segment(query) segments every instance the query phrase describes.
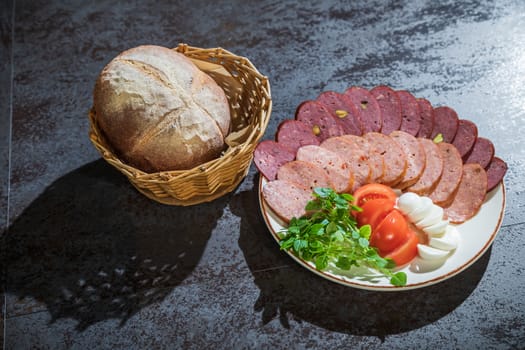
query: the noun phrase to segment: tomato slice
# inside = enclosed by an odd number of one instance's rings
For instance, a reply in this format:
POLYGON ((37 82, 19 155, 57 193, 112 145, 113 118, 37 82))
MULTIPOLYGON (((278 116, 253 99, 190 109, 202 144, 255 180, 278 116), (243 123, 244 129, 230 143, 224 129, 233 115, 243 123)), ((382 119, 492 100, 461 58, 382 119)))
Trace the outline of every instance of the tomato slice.
POLYGON ((358 188, 353 194, 354 200, 353 204, 362 207, 367 201, 380 198, 389 200, 395 203, 397 198, 396 194, 391 187, 382 184, 374 183, 369 183, 371 184, 366 184, 358 188))
POLYGON ((367 200, 361 207, 362 211, 355 214, 358 226, 362 226, 368 224, 370 225, 373 232, 384 218, 394 209, 394 202, 388 199, 384 198, 376 198, 378 199, 367 200))
POLYGON ((412 230, 408 230, 408 238, 406 242, 397 248, 383 257, 392 259, 396 264, 396 266, 400 266, 404 265, 408 263, 416 257, 417 253, 417 244, 419 243, 418 236, 412 230))
POLYGON ((370 245, 379 249, 380 256, 393 251, 408 240, 408 225, 406 219, 400 211, 396 209, 392 209, 377 226, 374 231, 373 227, 370 239, 370 245))

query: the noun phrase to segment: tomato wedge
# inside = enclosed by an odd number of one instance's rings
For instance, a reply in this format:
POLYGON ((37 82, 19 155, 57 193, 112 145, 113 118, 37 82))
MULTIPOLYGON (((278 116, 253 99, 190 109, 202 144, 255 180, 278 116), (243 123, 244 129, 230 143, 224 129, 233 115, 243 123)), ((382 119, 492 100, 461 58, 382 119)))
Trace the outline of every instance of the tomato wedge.
POLYGON ((370 225, 373 232, 384 218, 394 209, 394 203, 390 199, 382 198, 367 200, 361 207, 362 211, 355 214, 358 226, 362 226, 368 224, 370 225))
POLYGON ((377 226, 372 232, 370 239, 370 245, 379 249, 380 256, 393 251, 407 241, 409 231, 407 221, 401 212, 396 209, 392 209, 377 226))
POLYGON ((383 257, 392 259, 396 264, 396 266, 401 266, 406 264, 416 257, 417 253, 417 245, 419 242, 418 237, 415 232, 409 229, 408 232, 408 238, 406 242, 397 248, 383 257))
POLYGON ((389 200, 395 203, 397 198, 396 194, 391 187, 382 184, 376 183, 369 183, 371 184, 366 184, 358 188, 353 194, 354 200, 353 204, 362 207, 367 201, 380 198, 389 200))

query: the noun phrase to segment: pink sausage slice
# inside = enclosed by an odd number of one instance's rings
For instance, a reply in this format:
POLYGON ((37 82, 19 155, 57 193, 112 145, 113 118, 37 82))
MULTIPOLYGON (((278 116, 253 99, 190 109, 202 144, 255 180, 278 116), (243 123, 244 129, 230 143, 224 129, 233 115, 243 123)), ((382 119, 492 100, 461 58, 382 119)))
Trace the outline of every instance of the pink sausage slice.
POLYGON ((261 174, 268 180, 275 180, 279 167, 295 158, 295 153, 289 148, 273 140, 266 140, 259 143, 254 150, 254 163, 261 174))
POLYGON ((325 187, 334 188, 333 184, 324 170, 318 166, 309 162, 295 160, 282 165, 277 172, 277 179, 284 180, 295 183, 312 190, 316 187, 325 187))
POLYGON ((350 171, 346 162, 336 153, 323 147, 312 145, 300 147, 295 158, 298 160, 309 162, 316 165, 325 170, 334 185, 334 190, 337 192, 347 192, 353 186, 353 175, 350 171))
POLYGON ((344 134, 362 135, 363 131, 363 123, 360 116, 360 113, 357 107, 348 97, 343 94, 331 91, 327 91, 322 93, 317 97, 316 101, 324 105, 329 111, 334 118, 339 120, 344 130, 344 134))
POLYGON ((395 91, 389 87, 384 85, 373 87, 369 92, 375 97, 381 111, 382 119, 382 124, 381 133, 389 135, 391 132, 400 128, 402 119, 401 108, 401 103, 395 91))
POLYGON ((463 159, 465 160, 467 156, 470 152, 475 143, 478 136, 478 130, 476 124, 471 121, 463 119, 460 119, 458 123, 458 127, 455 138, 452 143, 455 145, 463 159))
POLYGON ((434 109, 434 126, 431 138, 434 139, 438 134, 442 134, 443 138, 443 142, 452 143, 457 132, 458 127, 459 123, 459 119, 457 114, 452 108, 445 106, 441 106, 434 109))
POLYGON ((421 126, 419 131, 417 135, 418 137, 431 138, 432 132, 434 125, 434 115, 433 108, 430 102, 423 98, 418 98, 417 100, 420 110, 421 122, 421 126))
POLYGON ((277 142, 284 145, 288 147, 296 153, 297 149, 302 146, 312 144, 319 145, 320 141, 318 137, 314 134, 311 127, 304 123, 298 120, 286 120, 281 122, 279 126, 276 134, 276 138, 277 142))
POLYGON ((312 132, 322 140, 334 136, 339 136, 345 134, 344 129, 340 121, 332 116, 329 110, 322 104, 316 101, 309 100, 301 103, 297 108, 295 117, 295 119, 303 122, 311 128, 312 132))
POLYGON ((498 157, 493 157, 492 160, 486 169, 487 173, 488 180, 487 187, 487 192, 492 191, 503 179, 508 169, 507 163, 498 157))
POLYGON ((359 187, 369 182, 370 178, 370 166, 366 152, 358 143, 352 142, 352 140, 341 137, 334 137, 326 140, 321 143, 321 147, 332 151, 340 156, 346 163, 349 170, 353 175, 354 181, 351 192, 355 191, 359 187))
POLYGON ((485 170, 477 163, 463 165, 463 175, 456 194, 451 204, 444 209, 444 216, 452 223, 459 224, 464 222, 473 217, 480 209, 486 197, 487 181, 487 175, 485 170))
POLYGON ((430 139, 420 137, 418 139, 425 151, 426 164, 422 175, 416 183, 406 189, 406 191, 414 192, 421 196, 428 196, 433 191, 439 180, 443 171, 443 159, 437 145, 430 139))
POLYGON ((461 180, 463 171, 463 163, 460 155, 456 147, 449 143, 442 142, 437 144, 443 159, 443 171, 440 179, 435 189, 429 195, 429 196, 435 204, 445 208, 450 205, 454 198, 454 196, 461 180))
POLYGON ((378 153, 383 157, 384 167, 383 176, 377 182, 390 186, 394 186, 402 180, 406 171, 407 165, 406 156, 400 144, 389 136, 379 133, 365 133, 363 137, 369 142, 372 152, 378 153))
POLYGON ((401 103, 402 120, 401 125, 399 130, 404 131, 414 136, 417 135, 421 127, 421 115, 418 102, 414 96, 409 92, 405 90, 399 90, 401 91, 396 91, 401 103))
POLYGON ((363 133, 370 132, 378 132, 381 130, 382 120, 381 110, 377 101, 373 95, 366 89, 361 87, 354 86, 347 89, 344 93, 344 95, 348 96, 358 108, 363 125, 363 133))
POLYGON ((369 142, 363 137, 352 135, 344 135, 339 137, 354 144, 356 144, 365 152, 365 156, 369 162, 370 168, 370 178, 369 182, 374 183, 379 181, 383 175, 385 166, 383 156, 378 152, 373 150, 369 142))
POLYGON ((426 165, 426 154, 424 149, 416 137, 401 130, 391 132, 390 137, 391 137, 400 144, 406 156, 407 162, 407 168, 405 174, 400 182, 395 187, 399 189, 404 189, 416 183, 422 175, 426 165))
POLYGON ((476 163, 480 164, 483 168, 487 168, 490 163, 491 162, 495 152, 494 144, 488 139, 482 137, 478 137, 475 143, 470 152, 466 157, 465 163, 476 163))
POLYGON ((277 216, 287 223, 294 217, 298 218, 306 215, 305 207, 308 202, 314 198, 310 189, 289 181, 283 180, 274 180, 265 184, 263 188, 262 195, 265 201, 277 216))

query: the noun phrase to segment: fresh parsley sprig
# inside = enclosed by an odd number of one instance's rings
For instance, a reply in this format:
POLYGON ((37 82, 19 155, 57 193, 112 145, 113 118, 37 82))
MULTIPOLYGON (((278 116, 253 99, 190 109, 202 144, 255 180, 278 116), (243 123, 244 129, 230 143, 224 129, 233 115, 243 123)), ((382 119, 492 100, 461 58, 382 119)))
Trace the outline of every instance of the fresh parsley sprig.
POLYGON ((407 279, 405 272, 393 272, 391 268, 395 267, 394 261, 382 257, 378 254, 377 249, 370 246, 369 241, 371 230, 369 224, 358 228, 356 219, 349 213, 362 210, 351 204, 353 196, 349 194, 339 194, 329 188, 315 188, 313 194, 315 199, 308 202, 305 208, 308 215, 304 217, 292 219, 287 229, 280 232, 280 246, 282 250, 291 250, 302 259, 313 262, 317 270, 325 270, 332 263, 341 270, 348 270, 354 266, 365 266, 376 270, 390 279, 390 283, 395 286, 405 286, 407 279))

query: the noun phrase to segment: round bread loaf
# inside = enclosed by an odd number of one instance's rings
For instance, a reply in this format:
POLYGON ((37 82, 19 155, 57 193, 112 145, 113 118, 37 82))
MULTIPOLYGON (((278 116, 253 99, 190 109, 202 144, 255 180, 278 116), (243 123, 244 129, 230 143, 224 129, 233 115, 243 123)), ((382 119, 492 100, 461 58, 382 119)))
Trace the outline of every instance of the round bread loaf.
POLYGON ((202 71, 185 56, 173 50, 158 46, 144 45, 123 52, 113 59, 101 72, 96 82, 94 90, 94 108, 99 126, 110 144, 121 159, 128 164, 147 172, 151 172, 189 169, 220 156, 225 146, 224 140, 229 132, 231 122, 229 105, 224 92, 211 77, 202 71))

